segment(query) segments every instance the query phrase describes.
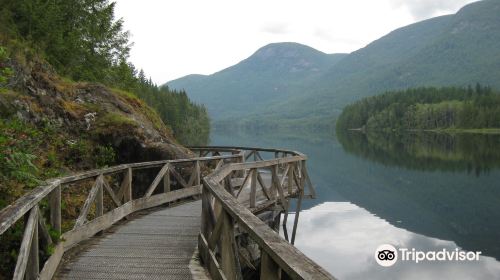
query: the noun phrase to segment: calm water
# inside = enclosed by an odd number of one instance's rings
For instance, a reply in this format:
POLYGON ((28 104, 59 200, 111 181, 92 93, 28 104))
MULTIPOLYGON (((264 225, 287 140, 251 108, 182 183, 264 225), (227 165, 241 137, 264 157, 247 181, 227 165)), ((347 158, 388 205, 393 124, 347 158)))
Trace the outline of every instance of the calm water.
POLYGON ((286 136, 252 134, 239 135, 216 132, 211 136, 213 145, 242 145, 296 149, 309 155, 308 168, 318 195, 317 199, 306 201, 300 215, 296 242, 296 246, 339 279, 500 279, 500 137, 467 135, 453 136, 443 134, 367 135, 357 132, 344 133, 338 136, 321 136, 299 133, 286 136), (456 248, 468 251, 482 251, 479 261, 400 262, 390 267, 381 267, 376 262, 374 256, 377 247, 382 244, 391 244, 399 248, 407 248, 425 251, 446 249, 453 252, 456 248))

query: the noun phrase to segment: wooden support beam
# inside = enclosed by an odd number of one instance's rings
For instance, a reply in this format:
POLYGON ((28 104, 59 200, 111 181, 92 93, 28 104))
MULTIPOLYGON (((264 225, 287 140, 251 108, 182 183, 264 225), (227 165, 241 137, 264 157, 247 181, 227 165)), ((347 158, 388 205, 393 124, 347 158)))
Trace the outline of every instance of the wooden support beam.
POLYGON ((156 188, 160 182, 164 177, 164 175, 171 169, 169 163, 166 163, 161 169, 151 184, 148 188, 144 196, 145 197, 150 197, 153 193, 156 188))
POLYGON ((219 217, 211 234, 208 240, 208 246, 210 250, 214 250, 215 246, 219 240, 221 234, 222 228, 224 221, 225 220, 219 217))
POLYGON ((113 201, 117 207, 121 206, 122 204, 120 200, 121 199, 118 199, 111 187, 109 185, 107 181, 103 177, 103 184, 104 188, 106 191, 110 196, 113 201))
POLYGON ((257 169, 252 169, 251 171, 252 177, 251 181, 250 198, 249 196, 250 202, 250 208, 255 208, 256 204, 256 193, 257 175, 257 169))
POLYGON ((290 163, 289 165, 287 177, 288 181, 287 187, 288 185, 288 193, 289 195, 292 194, 293 190, 293 176, 294 172, 293 163, 290 163))
POLYGON ((294 245, 296 234, 299 217, 300 212, 301 208, 302 201, 303 195, 303 191, 300 191, 298 200, 297 202, 295 215, 293 229, 292 231, 291 244, 294 245))
POLYGON ((97 178, 94 185, 91 190, 83 206, 79 216, 76 221, 74 227, 74 229, 78 227, 83 225, 85 222, 91 206, 94 201, 98 195, 99 189, 101 189, 102 185, 103 176, 102 174, 97 177, 97 178))
POLYGON ((280 268, 272 259, 269 255, 269 254, 262 250, 261 253, 261 264, 260 279, 265 280, 279 280, 281 277, 280 268))
POLYGON ((259 184, 260 185, 263 192, 268 200, 271 200, 272 199, 265 185, 264 181, 261 176, 259 172, 257 172, 257 177, 259 184))
POLYGON ((50 218, 50 222, 51 226, 57 233, 61 234, 61 185, 58 185, 49 195, 49 199, 50 218))
POLYGON ((32 267, 27 274, 27 268, 28 264, 34 265, 33 263, 35 258, 34 253, 36 253, 36 258, 38 258, 38 252, 33 252, 38 249, 38 236, 35 236, 35 231, 37 231, 38 213, 38 207, 33 207, 30 211, 25 223, 25 228, 21 245, 18 255, 16 266, 14 272, 13 279, 20 280, 27 278, 33 279, 32 276, 28 274, 32 273, 32 267), (36 249, 32 249, 32 247, 36 247, 36 249))
POLYGON ((221 236, 221 246, 220 250, 221 256, 221 266, 225 276, 229 279, 242 279, 239 264, 237 261, 237 256, 234 249, 235 244, 234 231, 234 223, 232 217, 222 210, 220 217, 222 223, 221 236))
POLYGON ((170 172, 168 172, 164 175, 163 180, 163 192, 166 193, 170 192, 171 191, 171 187, 170 172))
POLYGON ((175 169, 173 165, 171 168, 169 168, 170 173, 174 176, 178 183, 184 188, 188 188, 188 184, 187 183, 182 177, 175 169))
POLYGON ((252 173, 253 172, 249 172, 246 176, 236 196, 236 198, 239 197, 239 196, 243 189, 245 185, 248 181, 249 180, 252 173))

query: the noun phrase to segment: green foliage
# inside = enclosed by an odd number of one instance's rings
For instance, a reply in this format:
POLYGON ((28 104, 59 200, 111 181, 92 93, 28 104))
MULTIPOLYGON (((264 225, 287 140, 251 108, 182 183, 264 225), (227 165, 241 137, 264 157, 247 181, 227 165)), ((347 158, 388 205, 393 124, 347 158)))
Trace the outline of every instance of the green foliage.
POLYGON ((95 149, 94 160, 95 163, 98 168, 109 166, 116 162, 116 153, 112 146, 100 146, 100 145, 95 149))
MULTIPOLYGON (((114 15, 115 3, 108 0, 57 0, 53 1, 35 0, 20 0, 18 1, 1 1, 0 10, 0 35, 8 34, 15 40, 10 40, 11 44, 18 39, 25 42, 45 56, 46 60, 61 74, 75 81, 82 81, 99 82, 108 86, 121 89, 119 93, 124 94, 133 99, 127 91, 144 100, 157 111, 164 123, 170 126, 182 143, 188 144, 193 141, 206 144, 208 140, 209 123, 206 111, 203 107, 192 103, 184 93, 171 91, 167 88, 161 88, 146 79, 143 71, 138 72, 133 64, 128 61, 129 52, 131 45, 128 32, 123 30, 123 23, 121 19, 116 20, 114 15)), ((154 118, 150 111, 145 111, 159 129, 163 125, 154 118)), ((0 47, 0 70, 2 65, 2 50, 0 47)), ((2 75, 0 71, 0 87, 2 84, 2 75)))
POLYGON ((7 82, 9 77, 12 75, 12 69, 6 65, 8 61, 8 56, 5 48, 1 46, 0 47, 0 90, 5 86, 7 82))
POLYGON ((341 130, 350 129, 385 130, 418 130, 488 128, 500 128, 500 94, 494 92, 488 87, 483 87, 477 83, 476 88, 426 88, 410 89, 399 92, 389 92, 381 95, 365 98, 346 107, 337 120, 337 128, 341 130))

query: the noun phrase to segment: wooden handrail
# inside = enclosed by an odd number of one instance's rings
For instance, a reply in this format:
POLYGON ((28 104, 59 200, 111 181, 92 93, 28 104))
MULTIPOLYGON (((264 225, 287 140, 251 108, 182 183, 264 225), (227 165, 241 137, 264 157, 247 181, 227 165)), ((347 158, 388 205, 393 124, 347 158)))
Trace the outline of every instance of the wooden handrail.
MULTIPOLYGON (((290 279, 335 279, 332 275, 302 253, 292 245, 294 241, 298 216, 302 198, 305 194, 306 186, 309 187, 310 196, 315 196, 314 189, 310 181, 305 164, 307 157, 303 154, 298 152, 274 149, 265 149, 241 147, 234 147, 243 150, 250 151, 259 161, 228 164, 203 178, 202 205, 202 228, 200 234, 198 246, 201 258, 213 279, 242 279, 242 267, 240 260, 247 263, 247 267, 252 267, 251 262, 241 257, 238 238, 242 231, 249 235, 254 242, 259 246, 261 255, 260 262, 260 279, 281 279, 285 273, 290 279), (285 198, 294 196, 299 198, 292 235, 291 245, 254 214, 263 208, 268 209, 283 209, 285 213, 284 228, 288 214, 288 202, 285 198), (233 173, 241 171, 245 174, 242 185, 238 191, 233 192, 232 187, 227 185, 233 173), (240 194, 244 186, 251 181, 248 205, 244 205, 239 199, 240 194), (285 156, 264 161, 256 152, 269 152, 277 154, 281 153, 285 156), (260 170, 271 170, 271 186, 267 186, 261 176, 260 170), (260 185, 265 200, 260 206, 256 206, 256 199, 257 185, 260 185), (281 166, 286 166, 280 174, 278 174, 281 166)), ((228 147, 211 147, 215 149, 228 147)))
MULTIPOLYGON (((314 189, 308 177, 305 166, 306 156, 296 151, 246 147, 216 147, 192 147, 192 150, 200 153, 199 157, 174 160, 164 160, 126 164, 84 172, 77 174, 48 180, 43 184, 0 211, 0 235, 15 224, 21 217, 28 217, 19 256, 14 274, 15 278, 40 279, 50 279, 54 274, 64 252, 79 242, 92 236, 99 232, 108 228, 120 220, 137 211, 161 205, 179 199, 202 196, 204 210, 201 220, 205 220, 210 216, 213 223, 217 219, 221 221, 210 241, 213 248, 219 233, 223 241, 233 247, 224 246, 219 248, 223 254, 235 254, 234 224, 236 223, 249 233, 262 249, 263 271, 282 271, 295 279, 306 279, 308 275, 326 275, 322 269, 277 235, 257 218, 254 214, 275 206, 288 207, 285 197, 296 196, 304 197, 304 191, 308 185, 310 194, 314 197, 314 189), (87 198, 73 229, 61 233, 61 187, 86 180, 94 180, 94 185, 87 198), (51 239, 48 235, 43 214, 39 209, 39 204, 44 198, 48 198, 49 206, 49 215, 48 220, 52 229, 62 234, 60 240, 46 240, 47 243, 55 242, 54 252, 40 269, 29 264, 38 263, 38 233, 40 229, 40 238, 51 239), (250 197, 251 205, 245 206, 236 200, 234 188, 245 184, 252 173, 252 185, 251 196, 256 194, 258 185, 269 201, 256 205, 254 197, 250 197), (142 197, 132 197, 133 179, 137 170, 159 168, 158 172, 142 197), (220 203, 220 212, 206 212, 208 194, 220 203), (257 170, 272 169, 272 186, 268 188, 257 170), (116 174, 120 175, 121 183, 117 182, 118 190, 113 190, 107 178, 116 174), (107 196, 115 207, 107 212, 103 211, 103 196, 107 196), (202 182, 201 163, 213 170, 202 182), (87 221, 90 205, 96 204, 96 212, 93 219, 87 221), (280 255, 281 248, 297 258, 295 264, 289 257, 280 255), (192 166, 190 174, 183 174, 175 168, 192 166), (264 160, 260 153, 274 153, 274 159, 264 160), (172 181, 176 182, 180 189, 171 190, 172 181), (303 265, 311 268, 300 267, 298 259, 304 261, 303 265), (253 162, 245 162, 246 158, 253 156, 253 162), (278 174, 281 167, 283 172, 278 174)), ((223 268, 236 265, 235 258, 229 260, 226 255, 222 261, 223 268)), ((200 244, 209 239, 209 232, 200 234, 200 244)), ((235 274, 227 275, 234 276, 241 272, 231 270, 235 274)))

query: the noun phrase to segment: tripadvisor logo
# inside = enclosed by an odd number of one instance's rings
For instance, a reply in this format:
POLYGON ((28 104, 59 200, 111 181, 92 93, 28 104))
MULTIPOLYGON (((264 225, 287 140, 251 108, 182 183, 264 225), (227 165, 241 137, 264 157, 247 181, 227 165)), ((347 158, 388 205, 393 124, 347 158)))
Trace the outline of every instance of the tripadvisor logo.
POLYGON ((463 251, 458 249, 452 250, 443 249, 438 251, 419 251, 414 248, 410 249, 402 248, 397 249, 393 246, 389 244, 384 244, 379 246, 375 252, 375 259, 378 264, 382 266, 387 267, 394 265, 398 260, 398 254, 400 261, 417 263, 424 261, 478 261, 481 254, 480 251, 473 252, 471 251, 463 251))

